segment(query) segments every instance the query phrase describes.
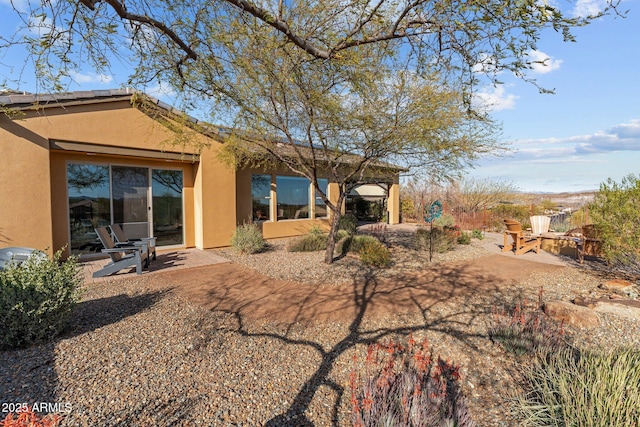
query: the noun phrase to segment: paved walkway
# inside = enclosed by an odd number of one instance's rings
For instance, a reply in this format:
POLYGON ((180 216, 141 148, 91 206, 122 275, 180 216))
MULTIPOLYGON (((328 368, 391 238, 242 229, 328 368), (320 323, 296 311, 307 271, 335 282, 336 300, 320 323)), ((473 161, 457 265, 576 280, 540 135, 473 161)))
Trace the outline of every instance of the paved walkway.
MULTIPOLYGON (((157 251, 157 259, 151 261, 149 268, 143 271, 143 275, 152 274, 162 271, 168 271, 181 270, 230 262, 230 261, 210 251, 194 249, 179 249, 177 250, 157 251)), ((92 278, 93 272, 99 270, 110 261, 107 259, 99 259, 101 260, 88 261, 83 263, 83 267, 85 280, 85 284, 102 282, 116 278, 132 278, 136 277, 135 268, 124 269, 117 273, 106 277, 98 278, 92 278)))

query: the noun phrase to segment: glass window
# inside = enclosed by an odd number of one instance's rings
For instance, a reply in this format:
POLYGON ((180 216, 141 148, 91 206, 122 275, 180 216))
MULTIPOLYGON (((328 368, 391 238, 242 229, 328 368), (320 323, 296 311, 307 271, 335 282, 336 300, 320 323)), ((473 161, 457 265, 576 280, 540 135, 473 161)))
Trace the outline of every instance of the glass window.
MULTIPOLYGON (((322 199, 316 191, 315 198, 315 214, 316 218, 322 218, 327 217, 327 210, 326 205, 322 199)), ((317 179, 318 185, 318 189, 322 191, 328 197, 328 179, 321 178, 317 179)))
POLYGON ((271 175, 263 174, 259 175, 254 173, 251 177, 252 209, 252 215, 253 221, 270 221, 270 199, 271 179, 271 175))
POLYGON ((309 198, 310 182, 307 178, 286 176, 276 176, 277 205, 277 211, 278 219, 298 219, 309 218, 310 209, 309 208, 309 198))
POLYGON ((182 194, 183 190, 183 175, 182 170, 168 170, 154 169, 152 172, 152 178, 153 234, 157 239, 156 246, 175 245, 183 244, 182 194))
POLYGON ((94 230, 96 227, 109 225, 111 217, 110 202, 109 167, 101 165, 81 164, 67 164, 67 171, 70 237, 70 249, 72 255, 88 254, 94 252, 100 253, 102 246, 94 230))

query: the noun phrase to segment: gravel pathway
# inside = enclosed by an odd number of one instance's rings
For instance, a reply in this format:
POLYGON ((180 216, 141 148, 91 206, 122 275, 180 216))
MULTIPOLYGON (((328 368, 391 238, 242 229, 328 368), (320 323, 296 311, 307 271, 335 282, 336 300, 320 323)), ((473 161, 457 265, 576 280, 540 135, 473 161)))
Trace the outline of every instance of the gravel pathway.
MULTIPOLYGON (((159 274, 95 284, 87 288, 64 336, 52 343, 21 350, 0 352, 0 403, 38 403, 59 404, 51 409, 64 415, 62 426, 349 426, 349 373, 360 368, 368 343, 406 337, 410 331, 418 341, 427 336, 435 352, 462 365, 463 385, 476 421, 482 426, 516 426, 505 399, 518 389, 514 378, 522 361, 506 354, 486 337, 489 314, 498 304, 523 298, 535 299, 542 286, 547 297, 568 300, 576 296, 598 295, 601 278, 586 268, 560 267, 516 278, 508 287, 480 293, 467 293, 423 306, 420 311, 370 318, 359 317, 325 322, 284 323, 275 321, 277 312, 270 318, 255 319, 233 312, 207 309, 178 292, 177 284, 159 274)), ((285 253, 286 239, 272 242, 270 251, 254 256, 241 256, 228 249, 215 252, 272 278, 299 281, 299 286, 324 286, 342 289, 365 271, 357 258, 348 255, 329 267, 321 263, 323 253, 285 253)), ((579 346, 640 345, 640 323, 635 321, 603 314, 601 327, 587 330, 569 329, 570 335, 579 346)), ((421 269, 428 260, 428 253, 415 253, 410 233, 398 232, 387 236, 396 263, 391 269, 374 272, 380 280, 393 280, 421 269)), ((433 263, 447 264, 487 257, 492 254, 476 240, 471 245, 434 257, 433 263)))

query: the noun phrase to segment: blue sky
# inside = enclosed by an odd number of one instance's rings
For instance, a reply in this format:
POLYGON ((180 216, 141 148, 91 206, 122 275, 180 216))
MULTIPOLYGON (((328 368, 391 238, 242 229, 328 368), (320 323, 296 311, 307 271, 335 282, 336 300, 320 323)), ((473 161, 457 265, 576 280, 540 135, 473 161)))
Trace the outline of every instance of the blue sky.
MULTIPOLYGON (((496 88, 488 87, 481 91, 479 98, 491 104, 491 114, 503 127, 503 138, 513 151, 505 157, 481 160, 470 176, 511 182, 523 191, 551 192, 595 190, 609 177, 619 181, 625 174, 640 174, 640 0, 623 0, 620 10, 630 9, 625 19, 609 16, 602 18, 586 27, 574 30, 577 43, 564 43, 560 34, 549 31, 538 44, 538 51, 531 54, 536 59, 548 58, 547 66, 530 73, 543 87, 556 90, 554 95, 543 95, 533 86, 506 74, 499 76, 506 83, 496 88)), ((70 90, 117 88, 125 84, 128 75, 122 64, 112 64, 114 75, 99 75, 89 70, 78 70, 70 90)), ((0 53, 0 83, 8 79, 15 79, 24 61, 24 52, 14 49, 0 53)), ((14 31, 19 23, 10 8, 10 0, 0 0, 0 34, 7 35, 14 31)), ((580 0, 571 4, 562 1, 561 7, 574 6, 573 13, 596 10, 603 4, 602 0, 580 0)), ((36 90, 30 70, 25 68, 19 89, 32 92, 36 90)), ((149 94, 171 103, 171 96, 158 86, 143 88, 149 94)))

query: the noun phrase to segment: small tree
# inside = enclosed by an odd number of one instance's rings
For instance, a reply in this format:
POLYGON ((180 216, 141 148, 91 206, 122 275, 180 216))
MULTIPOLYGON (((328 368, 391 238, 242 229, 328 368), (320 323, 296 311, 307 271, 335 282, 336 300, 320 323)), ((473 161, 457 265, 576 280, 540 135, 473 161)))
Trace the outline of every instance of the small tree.
POLYGON ((599 191, 596 195, 594 200, 589 206, 589 213, 599 232, 603 247, 604 254, 607 261, 622 268, 640 272, 640 177, 631 174, 624 177, 619 184, 610 178, 606 182, 601 183, 599 191))

